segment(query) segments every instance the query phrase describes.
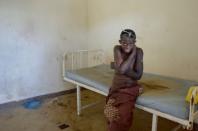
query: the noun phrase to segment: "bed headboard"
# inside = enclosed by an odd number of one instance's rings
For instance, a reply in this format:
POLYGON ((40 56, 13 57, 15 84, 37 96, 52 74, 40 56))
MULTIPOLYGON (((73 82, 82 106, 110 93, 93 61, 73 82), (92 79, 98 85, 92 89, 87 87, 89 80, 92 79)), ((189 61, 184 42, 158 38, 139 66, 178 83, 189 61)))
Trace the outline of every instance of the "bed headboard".
POLYGON ((101 64, 105 63, 104 62, 104 51, 102 50, 81 50, 77 51, 71 52, 66 52, 63 56, 63 76, 66 70, 69 70, 79 69, 82 68, 89 67, 101 64))

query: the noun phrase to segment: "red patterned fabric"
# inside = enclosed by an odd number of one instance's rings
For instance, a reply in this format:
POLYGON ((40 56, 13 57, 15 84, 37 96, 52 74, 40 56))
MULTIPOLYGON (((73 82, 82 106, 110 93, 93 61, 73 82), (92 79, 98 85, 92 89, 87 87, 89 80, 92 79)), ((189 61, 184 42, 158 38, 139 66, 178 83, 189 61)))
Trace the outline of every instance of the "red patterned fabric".
POLYGON ((133 116, 133 112, 135 105, 136 100, 139 94, 139 90, 140 86, 137 84, 131 87, 123 88, 121 88, 113 92, 111 88, 107 97, 106 104, 104 109, 104 113, 107 119, 108 129, 108 131, 128 131, 130 128, 132 124, 133 116))

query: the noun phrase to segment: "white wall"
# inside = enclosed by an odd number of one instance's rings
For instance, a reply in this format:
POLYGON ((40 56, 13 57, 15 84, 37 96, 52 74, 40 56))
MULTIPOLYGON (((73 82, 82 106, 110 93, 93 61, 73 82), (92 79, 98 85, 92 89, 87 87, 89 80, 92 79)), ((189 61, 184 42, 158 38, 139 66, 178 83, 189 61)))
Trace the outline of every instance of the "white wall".
POLYGON ((0 0, 0 91, 0 103, 27 98, 44 94, 52 93, 64 90, 71 89, 67 85, 65 86, 61 77, 61 58, 64 51, 83 49, 96 49, 100 48, 104 49, 107 57, 107 62, 111 61, 113 53, 112 50, 113 46, 118 43, 120 31, 125 28, 131 28, 135 30, 137 34, 137 45, 143 48, 145 54, 144 61, 145 71, 155 73, 189 79, 198 81, 198 63, 197 59, 198 39, 198 12, 198 0, 168 0, 164 1, 160 0, 86 0, 61 0, 56 1, 52 0, 0 0))
POLYGON ((17 100, 64 90, 70 89, 70 87, 64 85, 61 75, 61 69, 62 55, 64 51, 67 51, 87 48, 87 0, 0 0, 0 91, 0 104, 10 101, 17 100))
POLYGON ((143 47, 144 53, 144 71, 149 72, 171 76, 194 80, 198 80, 198 60, 197 62, 198 55, 197 51, 198 47, 198 7, 197 9, 198 1, 196 0, 88 0, 88 31, 89 35, 88 40, 89 48, 92 49, 101 48, 105 50, 107 57, 107 63, 113 59, 113 46, 118 43, 119 35, 122 29, 128 28, 135 29, 137 36, 137 46, 143 47))

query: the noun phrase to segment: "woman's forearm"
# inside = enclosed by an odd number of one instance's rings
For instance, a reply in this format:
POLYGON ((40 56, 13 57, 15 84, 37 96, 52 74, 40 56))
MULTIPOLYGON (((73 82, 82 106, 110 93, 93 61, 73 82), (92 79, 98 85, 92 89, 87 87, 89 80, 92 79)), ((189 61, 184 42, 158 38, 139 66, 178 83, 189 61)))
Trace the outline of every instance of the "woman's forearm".
POLYGON ((135 66, 132 67, 135 67, 126 72, 126 75, 130 77, 135 80, 139 80, 142 76, 143 72, 143 53, 142 49, 139 49, 138 54, 137 52, 137 57, 135 66))
POLYGON ((132 78, 134 80, 139 80, 142 76, 142 72, 138 71, 131 70, 126 73, 127 76, 132 78))
POLYGON ((133 53, 135 52, 131 53, 129 57, 127 59, 127 61, 126 59, 123 63, 122 62, 118 68, 117 66, 117 71, 121 74, 125 74, 130 67, 134 65, 135 61, 135 53, 133 53))

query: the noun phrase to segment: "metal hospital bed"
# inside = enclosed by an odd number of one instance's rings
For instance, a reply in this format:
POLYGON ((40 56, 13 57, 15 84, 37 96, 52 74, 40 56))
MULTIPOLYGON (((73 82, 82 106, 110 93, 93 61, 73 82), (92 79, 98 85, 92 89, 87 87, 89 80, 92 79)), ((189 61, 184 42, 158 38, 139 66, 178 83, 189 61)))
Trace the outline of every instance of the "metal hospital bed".
MULTIPOLYGON (((144 86, 144 93, 138 97, 136 104, 136 108, 138 108, 150 113, 152 113, 152 131, 157 131, 157 127, 158 117, 162 117, 175 122, 189 130, 193 128, 193 123, 196 118, 198 118, 198 111, 196 110, 196 106, 193 101, 194 98, 197 92, 198 94, 198 89, 193 90, 193 95, 190 103, 185 102, 185 97, 190 86, 194 85, 198 85, 198 82, 169 77, 153 74, 148 73, 144 73, 142 78, 139 83, 144 86)), ((70 52, 64 54, 63 63, 63 75, 64 81, 70 82, 76 85, 77 91, 77 114, 80 115, 82 109, 89 107, 89 105, 81 106, 81 93, 80 91, 81 87, 85 88, 92 91, 99 93, 105 96, 107 96, 112 80, 114 72, 109 65, 104 65, 104 52, 101 50, 80 50, 82 51, 70 52)), ((178 127, 174 129, 175 131, 178 127)))

